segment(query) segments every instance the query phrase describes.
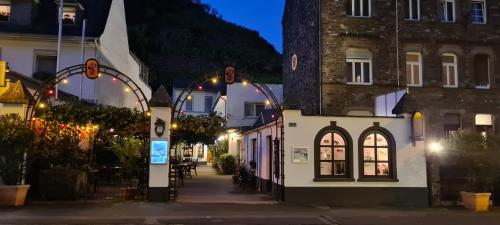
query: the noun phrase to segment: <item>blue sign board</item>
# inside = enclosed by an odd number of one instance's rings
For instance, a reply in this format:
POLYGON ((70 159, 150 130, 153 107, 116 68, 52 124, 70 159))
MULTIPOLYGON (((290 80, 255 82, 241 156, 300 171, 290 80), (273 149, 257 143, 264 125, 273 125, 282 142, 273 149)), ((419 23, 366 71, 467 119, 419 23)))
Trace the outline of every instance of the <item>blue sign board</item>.
POLYGON ((164 141, 152 141, 151 144, 151 158, 150 163, 153 164, 167 164, 168 160, 168 141, 162 140, 164 141))

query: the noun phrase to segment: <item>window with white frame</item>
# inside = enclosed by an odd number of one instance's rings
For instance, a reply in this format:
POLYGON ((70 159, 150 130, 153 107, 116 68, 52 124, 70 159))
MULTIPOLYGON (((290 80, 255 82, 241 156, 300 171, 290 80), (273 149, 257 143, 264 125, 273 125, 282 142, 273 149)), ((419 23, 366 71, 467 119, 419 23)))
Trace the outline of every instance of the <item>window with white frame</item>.
POLYGON ((370 17, 371 15, 371 0, 347 0, 347 15, 349 15, 355 17, 370 17))
POLYGON ((490 86, 490 67, 489 56, 484 54, 474 55, 474 76, 475 80, 476 88, 489 88, 490 86))
POLYGON ((372 60, 371 51, 364 49, 348 49, 346 55, 346 78, 348 84, 353 84, 368 85, 372 84, 372 60))
POLYGON ((422 58, 420 53, 416 52, 409 52, 407 53, 406 54, 406 75, 407 85, 410 86, 422 86, 422 58))
POLYGON ((442 67, 443 83, 443 87, 458 87, 458 78, 457 63, 457 59, 456 55, 448 53, 446 53, 442 55, 442 67))
POLYGON ((442 15, 441 21, 446 22, 455 22, 455 0, 441 0, 441 17, 442 15))
POLYGON ((406 0, 405 5, 405 9, 406 17, 404 17, 408 20, 419 20, 420 18, 420 0, 406 0))
POLYGON ((57 56, 55 51, 36 51, 35 54, 35 61, 33 78, 44 81, 45 80, 56 73, 57 56))
POLYGON ((472 0, 471 5, 471 15, 472 23, 477 24, 486 24, 486 4, 485 0, 472 0))
POLYGON ((205 96, 204 112, 210 112, 212 111, 213 103, 213 96, 205 96))
POLYGON ((188 111, 193 111, 193 106, 194 102, 192 101, 194 101, 193 97, 188 97, 186 101, 186 105, 185 110, 188 111))
POLYGON ((0 0, 0 22, 3 21, 9 21, 11 13, 11 4, 10 0, 0 0))

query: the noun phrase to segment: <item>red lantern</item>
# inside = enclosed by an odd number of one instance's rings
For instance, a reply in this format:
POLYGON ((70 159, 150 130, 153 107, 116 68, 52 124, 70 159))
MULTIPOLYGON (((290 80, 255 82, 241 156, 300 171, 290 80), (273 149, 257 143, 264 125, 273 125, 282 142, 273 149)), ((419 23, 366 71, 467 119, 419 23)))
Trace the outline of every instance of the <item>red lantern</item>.
POLYGON ((228 84, 233 84, 235 80, 235 68, 230 66, 229 66, 225 68, 225 83, 228 84))

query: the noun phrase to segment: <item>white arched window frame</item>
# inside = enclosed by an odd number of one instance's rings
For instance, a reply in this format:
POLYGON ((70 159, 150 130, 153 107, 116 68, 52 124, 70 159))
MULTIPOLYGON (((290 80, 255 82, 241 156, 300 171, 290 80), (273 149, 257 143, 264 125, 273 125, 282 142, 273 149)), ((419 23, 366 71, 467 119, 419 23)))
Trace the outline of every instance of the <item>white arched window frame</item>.
POLYGON ((443 87, 448 88, 457 88, 458 86, 458 76, 457 61, 457 57, 455 54, 449 53, 445 53, 443 54, 442 55, 442 65, 443 83, 443 87))
POLYGON ((422 86, 423 82, 422 63, 422 58, 421 53, 417 52, 410 52, 406 53, 406 70, 407 86, 413 86, 418 87, 422 86))

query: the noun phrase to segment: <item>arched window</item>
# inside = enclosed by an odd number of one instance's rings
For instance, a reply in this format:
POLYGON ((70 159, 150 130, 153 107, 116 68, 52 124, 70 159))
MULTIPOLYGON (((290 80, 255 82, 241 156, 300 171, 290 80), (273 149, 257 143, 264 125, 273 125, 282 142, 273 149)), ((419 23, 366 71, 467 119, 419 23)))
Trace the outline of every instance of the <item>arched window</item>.
POLYGON ((347 131, 342 128, 336 126, 335 121, 329 126, 324 128, 317 133, 315 140, 315 181, 330 180, 352 180, 352 140, 347 131))
POLYGON ((389 131, 376 125, 364 131, 360 137, 359 144, 360 148, 359 155, 360 179, 376 179, 392 181, 397 180, 396 173, 396 151, 394 138, 389 131))

